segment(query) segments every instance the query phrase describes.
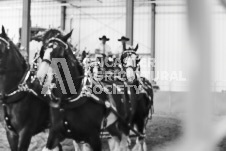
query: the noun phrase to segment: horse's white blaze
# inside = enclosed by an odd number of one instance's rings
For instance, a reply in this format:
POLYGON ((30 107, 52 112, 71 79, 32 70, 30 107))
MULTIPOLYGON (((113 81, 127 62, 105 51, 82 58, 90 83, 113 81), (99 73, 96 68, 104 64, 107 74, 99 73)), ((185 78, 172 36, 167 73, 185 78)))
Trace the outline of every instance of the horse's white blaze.
POLYGON ((135 78, 135 74, 132 68, 127 68, 126 71, 126 75, 129 82, 132 82, 135 78))
POLYGON ((38 71, 37 72, 37 77, 42 81, 43 81, 48 71, 50 66, 49 65, 48 63, 44 62, 42 62, 39 67, 38 71))
POLYGON ((51 60, 51 52, 54 50, 51 48, 47 48, 49 49, 46 49, 44 54, 43 59, 51 60))
POLYGON ((127 61, 126 66, 130 66, 135 67, 136 65, 136 55, 132 54, 134 55, 131 55, 131 56, 127 58, 127 61))
POLYGON ((96 77, 97 79, 98 75, 98 66, 94 66, 93 71, 94 77, 96 77))
POLYGON ((50 85, 52 84, 53 74, 53 69, 51 68, 49 68, 47 74, 46 73, 47 77, 45 80, 45 85, 51 86, 50 85))
MULTIPOLYGON (((46 62, 42 62, 39 67, 39 68, 37 72, 37 76, 42 82, 49 71, 50 65, 46 62)), ((50 61, 51 60, 50 55, 53 50, 54 49, 50 48, 46 50, 44 54, 43 59, 45 59, 50 61)))

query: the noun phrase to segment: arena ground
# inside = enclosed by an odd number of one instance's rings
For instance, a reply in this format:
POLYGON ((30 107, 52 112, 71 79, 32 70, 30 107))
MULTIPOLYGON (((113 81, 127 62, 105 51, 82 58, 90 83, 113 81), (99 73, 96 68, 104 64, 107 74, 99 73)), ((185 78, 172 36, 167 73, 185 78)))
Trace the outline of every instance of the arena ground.
MULTIPOLYGON (((165 116, 161 116, 155 115, 151 121, 150 120, 148 124, 147 137, 147 141, 148 151, 150 151, 154 150, 163 146, 167 143, 169 143, 177 139, 181 134, 181 126, 180 122, 177 118, 165 116)), ((30 146, 29 151, 41 151, 44 146, 45 145, 48 133, 46 132, 47 133, 42 133, 34 137, 33 136, 32 142, 30 146)), ((1 121, 0 128, 0 151, 9 151, 9 146, 6 138, 5 131, 3 127, 3 123, 1 121)), ((62 143, 63 145, 64 151, 73 151, 73 148, 71 140, 67 140, 62 143)), ((107 141, 103 141, 103 147, 104 151, 108 151, 108 146, 106 142, 107 141)))
MULTIPOLYGON (((182 133, 181 121, 176 116, 160 115, 154 115, 152 120, 150 120, 148 124, 147 135, 147 143, 148 151, 166 151, 164 147, 168 145, 179 139, 182 133)), ((45 145, 47 139, 48 133, 46 132, 33 137, 29 150, 30 151, 41 151, 42 149, 45 145)), ((6 137, 5 131, 3 127, 3 122, 1 122, 0 127, 0 151, 10 151, 8 143, 6 137)), ((74 151, 71 140, 66 140, 62 143, 64 151, 74 151)), ((226 149, 226 137, 224 138, 218 146, 219 151, 225 151, 226 149)), ((109 151, 106 141, 103 141, 103 150, 105 151, 109 151)))
MULTIPOLYGON (((183 108, 182 101, 186 94, 184 93, 157 92, 155 95, 155 113, 152 120, 149 121, 147 131, 147 143, 148 151, 166 151, 164 147, 168 145, 179 139, 182 134, 181 120, 180 119, 183 108)), ((217 93, 214 95, 215 101, 214 105, 215 111, 215 116, 217 120, 226 114, 226 105, 224 100, 226 93, 217 93)), ((30 146, 29 151, 41 151, 44 146, 45 146, 48 134, 46 131, 46 133, 42 133, 32 138, 32 142, 30 146)), ((0 151, 9 151, 9 146, 6 137, 5 131, 3 127, 2 117, 3 113, 2 112, 2 107, 0 107, 0 151)), ((64 151, 74 151, 71 140, 67 140, 62 143, 63 145, 64 151)), ((221 141, 218 146, 219 151, 226 151, 226 136, 225 139, 221 141)), ((107 141, 103 141, 103 150, 108 151, 108 146, 106 142, 107 141)))

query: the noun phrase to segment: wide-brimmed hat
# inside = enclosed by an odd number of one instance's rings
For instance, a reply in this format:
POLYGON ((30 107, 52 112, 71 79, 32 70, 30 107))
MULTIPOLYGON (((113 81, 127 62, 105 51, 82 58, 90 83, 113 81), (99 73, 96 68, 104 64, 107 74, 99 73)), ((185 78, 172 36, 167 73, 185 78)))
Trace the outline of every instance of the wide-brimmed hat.
POLYGON ((104 40, 109 41, 111 39, 107 38, 104 34, 103 36, 98 39, 100 40, 104 40))
POLYGON ((129 41, 130 39, 126 37, 122 36, 120 40, 119 38, 118 41, 129 41))

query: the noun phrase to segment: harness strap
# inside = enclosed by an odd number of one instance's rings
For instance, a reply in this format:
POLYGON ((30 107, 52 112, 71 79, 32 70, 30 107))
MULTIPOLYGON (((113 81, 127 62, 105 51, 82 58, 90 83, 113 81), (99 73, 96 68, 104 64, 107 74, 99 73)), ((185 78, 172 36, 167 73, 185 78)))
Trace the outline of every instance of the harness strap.
POLYGON ((11 122, 10 117, 7 113, 7 109, 6 104, 2 104, 3 108, 4 116, 4 120, 6 125, 6 129, 9 130, 15 134, 18 135, 15 129, 12 125, 11 122))
POLYGON ((47 59, 43 59, 42 62, 45 62, 50 65, 51 63, 51 61, 47 59))
POLYGON ((38 94, 33 90, 29 88, 28 88, 27 84, 23 84, 25 85, 19 85, 17 90, 13 91, 12 93, 6 94, 4 95, 7 97, 13 96, 14 95, 20 92, 28 92, 34 94, 36 96, 38 96, 38 94))

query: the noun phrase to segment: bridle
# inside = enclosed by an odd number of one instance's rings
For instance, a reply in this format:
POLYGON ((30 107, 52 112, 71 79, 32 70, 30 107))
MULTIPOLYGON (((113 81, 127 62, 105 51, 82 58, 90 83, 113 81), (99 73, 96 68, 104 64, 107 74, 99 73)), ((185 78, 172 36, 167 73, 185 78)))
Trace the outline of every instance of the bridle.
POLYGON ((121 62, 123 66, 125 69, 130 68, 131 68, 135 71, 137 67, 137 62, 136 62, 138 58, 139 60, 138 56, 134 50, 125 50, 127 51, 123 51, 122 55, 127 54, 127 57, 123 58, 122 62, 121 62), (125 61, 129 60, 127 59, 130 59, 134 62, 132 64, 128 65, 127 64, 125 61), (133 54, 136 55, 136 58, 135 63, 132 57, 133 54))
MULTIPOLYGON (((65 47, 65 50, 68 50, 69 47, 68 44, 67 44, 60 39, 55 37, 53 37, 49 39, 47 43, 48 47, 47 45, 47 48, 53 48, 54 46, 55 45, 50 43, 52 42, 57 42, 61 44, 65 47)), ((43 59, 42 62, 45 62, 50 65, 51 64, 51 60, 47 59, 43 59)))
MULTIPOLYGON (((64 46, 64 51, 66 51, 66 53, 69 49, 69 48, 68 44, 61 40, 61 39, 54 37, 53 37, 49 39, 46 45, 47 45, 46 48, 46 49, 50 48, 54 49, 54 44, 51 42, 55 42, 59 43, 64 46)), ((57 100, 58 102, 62 100, 60 99, 62 98, 55 96, 53 92, 52 91, 49 95, 51 99, 57 100)), ((48 60, 52 58, 51 57, 48 59, 42 59, 42 62, 46 62, 47 64, 51 65, 51 60, 48 60)), ((86 76, 80 76, 75 79, 81 79, 85 77, 86 76)), ((70 98, 64 99, 65 100, 69 100, 73 97, 68 97, 70 98)), ((51 91, 51 89, 49 86, 48 91, 51 91)), ((57 78, 54 79, 57 80, 57 78)), ((81 97, 80 95, 79 97, 81 97)))

